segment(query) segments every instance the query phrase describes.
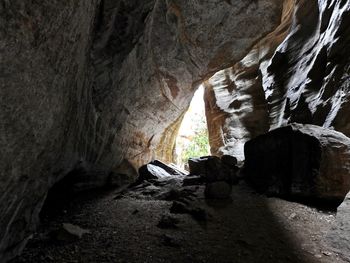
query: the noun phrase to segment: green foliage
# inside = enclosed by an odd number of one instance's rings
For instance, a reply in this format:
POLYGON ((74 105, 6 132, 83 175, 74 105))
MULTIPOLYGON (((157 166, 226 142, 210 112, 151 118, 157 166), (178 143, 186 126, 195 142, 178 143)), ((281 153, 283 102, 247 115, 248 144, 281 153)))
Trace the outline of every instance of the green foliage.
POLYGON ((203 124, 196 128, 195 134, 192 139, 189 143, 185 148, 182 153, 181 160, 183 164, 187 163, 188 159, 192 157, 196 157, 205 156, 209 154, 209 148, 208 135, 206 125, 205 121, 203 124))

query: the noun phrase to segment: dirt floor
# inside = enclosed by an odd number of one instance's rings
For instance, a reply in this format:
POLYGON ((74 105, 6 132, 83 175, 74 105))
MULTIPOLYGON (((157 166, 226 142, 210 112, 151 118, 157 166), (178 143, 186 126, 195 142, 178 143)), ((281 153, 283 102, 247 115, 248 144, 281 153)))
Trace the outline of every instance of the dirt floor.
POLYGON ((81 194, 69 203, 53 210, 43 212, 42 224, 22 255, 11 263, 25 263, 57 262, 73 263, 104 262, 235 262, 239 263, 260 262, 298 262, 302 263, 325 262, 345 262, 325 244, 324 237, 335 218, 334 212, 323 212, 307 206, 274 198, 268 198, 255 193, 243 183, 233 187, 231 200, 205 200, 203 194, 204 186, 194 186, 182 187, 180 180, 173 179, 164 181, 157 181, 124 191, 118 190, 81 194), (51 234, 62 227, 62 223, 71 223, 91 232, 74 241, 59 241, 51 234))

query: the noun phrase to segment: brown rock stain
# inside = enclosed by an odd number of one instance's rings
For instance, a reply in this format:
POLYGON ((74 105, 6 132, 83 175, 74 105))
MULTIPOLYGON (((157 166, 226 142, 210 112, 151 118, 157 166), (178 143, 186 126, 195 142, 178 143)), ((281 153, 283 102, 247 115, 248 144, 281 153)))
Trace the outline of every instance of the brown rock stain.
POLYGON ((174 99, 178 96, 180 89, 177 85, 177 79, 171 75, 158 69, 157 71, 158 75, 158 80, 160 84, 162 95, 169 100, 174 99), (167 97, 167 93, 164 89, 163 81, 165 81, 168 88, 172 97, 172 98, 167 97))
POLYGON ((182 43, 184 44, 189 43, 195 46, 196 46, 196 42, 191 39, 188 35, 185 29, 186 26, 185 25, 181 10, 181 8, 177 5, 175 3, 171 2, 168 7, 168 12, 174 14, 177 18, 179 22, 178 21, 178 26, 179 38, 181 42, 182 43))

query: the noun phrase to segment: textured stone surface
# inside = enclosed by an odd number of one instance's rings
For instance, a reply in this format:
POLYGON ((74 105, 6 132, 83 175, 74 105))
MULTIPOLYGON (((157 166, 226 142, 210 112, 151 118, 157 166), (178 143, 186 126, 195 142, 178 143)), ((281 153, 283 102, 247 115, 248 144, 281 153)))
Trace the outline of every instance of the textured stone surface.
POLYGON ((89 102, 88 97, 90 83, 87 68, 87 62, 97 1, 14 1, 0 1, 0 169, 0 258, 2 263, 22 249, 38 221, 38 215, 48 190, 54 182, 73 168, 80 158, 84 158, 86 151, 80 151, 87 146, 86 140, 89 102))
POLYGON ((349 136, 349 95, 350 81, 349 70, 350 64, 348 47, 350 39, 349 29, 350 15, 350 1, 305 1, 299 1, 291 31, 284 42, 279 46, 267 69, 263 79, 263 85, 269 107, 271 127, 277 127, 288 122, 310 123, 326 127, 331 127, 349 136))
POLYGON ((350 262, 350 192, 344 200, 344 202, 338 207, 337 212, 336 220, 332 228, 328 233, 326 239, 327 243, 329 243, 336 251, 338 253, 347 261, 345 262, 350 262))
POLYGON ((90 1, 74 0, 60 1, 2 0, 0 4, 0 110, 0 144, 1 148, 0 169, 0 256, 5 261, 21 250, 38 220, 37 216, 49 188, 70 171, 82 165, 86 172, 82 179, 90 182, 108 182, 109 171, 118 174, 125 161, 135 168, 155 157, 170 158, 176 131, 196 87, 206 78, 218 70, 230 66, 243 57, 256 41, 274 29, 279 23, 282 4, 280 0, 239 1, 233 4, 229 1, 210 0, 202 1, 118 0, 90 1), (102 175, 103 179, 93 177, 92 171, 100 171, 95 177, 102 175))
POLYGON ((262 78, 268 64, 276 49, 288 34, 294 10, 294 1, 284 1, 283 11, 280 25, 272 32, 266 36, 253 46, 250 52, 240 61, 233 66, 220 71, 205 82, 205 102, 210 144, 211 148, 211 153, 217 155, 228 154, 236 156, 240 162, 244 159, 243 148, 246 141, 269 130, 269 116, 267 103, 265 97, 265 93, 262 86, 262 78))
POLYGON ((142 33, 133 39, 129 53, 111 50, 108 41, 101 41, 111 37, 119 31, 108 34, 103 33, 96 41, 94 55, 95 78, 94 89, 99 95, 94 100, 102 123, 107 124, 107 132, 116 136, 109 138, 111 149, 115 157, 115 161, 124 156, 134 164, 138 165, 148 162, 150 158, 171 159, 175 136, 184 112, 188 106, 193 93, 198 86, 206 77, 227 65, 231 65, 245 55, 257 40, 274 29, 279 22, 281 5, 280 1, 240 1, 232 5, 225 1, 155 1, 150 10, 144 10, 138 1, 127 1, 123 4, 126 14, 122 13, 116 9, 112 10, 117 18, 126 16, 127 29, 125 35, 134 34, 132 22, 135 16, 133 12, 135 6, 144 12, 142 23, 138 22, 144 26, 142 33), (245 31, 241 30, 244 25, 245 31))
POLYGON ((349 32, 349 2, 341 0, 297 0, 295 8, 292 0, 262 0, 240 1, 205 0, 201 1, 167 0, 69 0, 65 1, 1 0, 0 5, 0 138, 0 256, 5 261, 21 250, 38 220, 37 216, 49 188, 75 168, 84 168, 81 179, 85 188, 113 180, 110 176, 123 174, 131 179, 135 177, 135 168, 155 158, 170 160, 177 130, 193 93, 200 83, 206 80, 207 112, 212 153, 237 155, 241 160, 244 141, 292 121, 332 127, 349 136, 349 32))
POLYGON ((320 198, 330 200, 343 200, 350 188, 350 139, 339 132, 312 125, 292 124, 292 125, 274 130, 264 135, 259 136, 246 143, 245 148, 245 178, 252 186, 260 192, 289 197, 289 196, 320 198))
POLYGON ((349 136, 349 89, 350 85, 349 66, 349 47, 350 36, 349 32, 350 10, 349 1, 313 0, 297 0, 294 7, 292 2, 286 1, 282 23, 280 27, 260 41, 245 58, 235 65, 217 73, 206 82, 206 105, 212 154, 231 154, 237 156, 240 160, 244 159, 243 152, 243 146, 246 141, 270 130, 294 122, 319 125, 328 128, 333 128, 349 136))

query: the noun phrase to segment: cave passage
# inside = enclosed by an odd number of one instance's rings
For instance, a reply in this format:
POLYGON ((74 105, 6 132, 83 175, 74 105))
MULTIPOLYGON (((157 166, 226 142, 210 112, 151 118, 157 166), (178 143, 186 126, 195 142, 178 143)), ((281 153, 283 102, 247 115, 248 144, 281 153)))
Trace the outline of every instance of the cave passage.
POLYGON ((0 146, 0 263, 137 263, 141 262, 260 263, 350 263, 350 48, 350 0, 295 1, 285 0, 132 1, 122 0, 27 1, 13 0, 0 2, 0 99, 0 146))
POLYGON ((196 92, 195 92, 189 107, 183 118, 176 140, 174 155, 174 160, 178 166, 184 169, 188 169, 187 165, 188 158, 192 157, 196 157, 205 156, 210 154, 210 150, 208 136, 208 128, 206 120, 205 112, 204 95, 204 86, 200 85, 196 92))

